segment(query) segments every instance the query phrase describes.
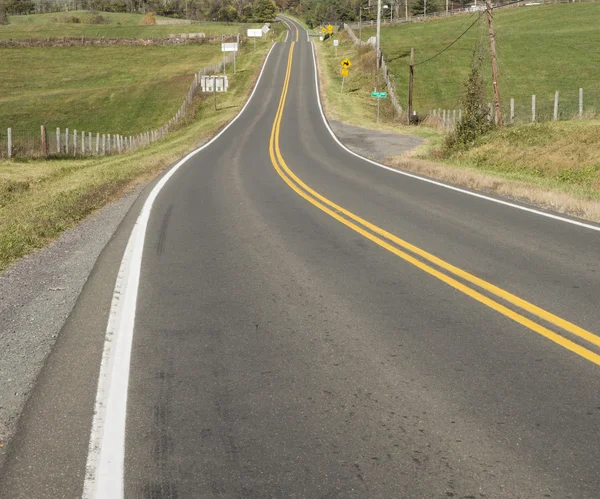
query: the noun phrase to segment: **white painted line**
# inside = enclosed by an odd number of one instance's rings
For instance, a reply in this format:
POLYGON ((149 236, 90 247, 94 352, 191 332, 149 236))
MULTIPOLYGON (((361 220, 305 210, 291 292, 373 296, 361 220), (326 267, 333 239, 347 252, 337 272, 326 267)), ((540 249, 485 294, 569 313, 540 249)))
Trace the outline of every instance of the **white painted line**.
POLYGON ((318 76, 316 59, 314 45, 313 41, 312 46, 315 80, 315 86, 319 108, 323 120, 329 132, 338 145, 350 154, 378 167, 389 171, 398 174, 432 184, 450 190, 506 206, 537 215, 600 232, 600 226, 597 226, 545 212, 481 194, 463 189, 447 184, 410 173, 384 165, 362 156, 346 147, 337 137, 331 128, 324 114, 320 97, 318 76))
POLYGON ((107 327, 95 404, 95 409, 90 438, 82 498, 87 499, 122 499, 124 494, 125 431, 129 374, 132 343, 135 321, 137 298, 145 237, 148 223, 154 202, 163 187, 181 166, 198 153, 211 145, 243 114, 255 94, 274 46, 274 43, 266 58, 254 88, 248 100, 236 117, 211 140, 203 146, 192 151, 170 169, 153 188, 145 202, 129 238, 120 266, 115 285, 107 327))
MULTIPOLYGON (((286 33, 286 35, 285 42, 287 43, 290 30, 289 32, 289 29, 286 33)), ((289 25, 288 26, 289 28, 289 25)))

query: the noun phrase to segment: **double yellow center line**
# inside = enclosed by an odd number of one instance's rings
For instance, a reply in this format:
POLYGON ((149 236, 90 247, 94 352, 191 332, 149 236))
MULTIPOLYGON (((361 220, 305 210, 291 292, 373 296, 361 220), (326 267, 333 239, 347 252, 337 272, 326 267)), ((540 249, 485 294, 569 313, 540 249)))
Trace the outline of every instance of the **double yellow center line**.
POLYGON ((600 366, 600 355, 589 349, 555 332, 473 288, 479 288, 525 312, 577 337, 580 341, 588 343, 596 347, 600 347, 600 337, 580 327, 510 293, 451 264, 413 245, 352 213, 323 196, 308 186, 290 170, 282 156, 279 145, 280 128, 290 80, 295 42, 292 42, 289 50, 286 74, 278 108, 273 125, 270 140, 270 156, 274 168, 287 185, 303 198, 322 211, 346 226, 399 257, 468 296, 565 348, 600 366), (460 277, 464 282, 455 279, 460 277), (466 282, 474 287, 468 286, 466 282))

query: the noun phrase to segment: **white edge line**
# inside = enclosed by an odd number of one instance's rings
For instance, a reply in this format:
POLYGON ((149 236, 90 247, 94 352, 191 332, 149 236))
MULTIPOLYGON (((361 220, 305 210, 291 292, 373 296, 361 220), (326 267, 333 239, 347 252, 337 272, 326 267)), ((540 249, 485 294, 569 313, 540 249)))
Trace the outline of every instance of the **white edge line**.
POLYGON ((523 211, 574 225, 595 231, 600 232, 600 226, 597 226, 545 212, 481 194, 463 189, 424 177, 387 166, 362 156, 346 147, 338 138, 331 128, 326 117, 325 117, 320 98, 319 81, 314 44, 312 41, 312 48, 315 76, 315 85, 319 108, 324 123, 329 132, 338 145, 350 154, 378 167, 394 173, 415 179, 457 192, 499 204, 507 206, 523 211))
POLYGON ((180 167, 198 153, 208 147, 227 131, 244 112, 251 101, 258 87, 275 44, 274 43, 268 53, 251 95, 239 113, 214 137, 207 143, 188 154, 171 168, 154 187, 146 200, 131 232, 120 266, 114 289, 107 326, 96 397, 94 414, 90 436, 82 499, 121 499, 124 493, 124 463, 127 398, 131 352, 142 258, 146 231, 153 204, 161 190, 180 167))

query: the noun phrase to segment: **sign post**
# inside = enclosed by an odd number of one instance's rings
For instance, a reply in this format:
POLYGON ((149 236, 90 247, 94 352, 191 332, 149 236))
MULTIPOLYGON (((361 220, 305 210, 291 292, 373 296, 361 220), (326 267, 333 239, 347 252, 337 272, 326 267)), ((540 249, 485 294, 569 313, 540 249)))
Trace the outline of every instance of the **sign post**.
POLYGON ((254 50, 256 50, 256 38, 262 37, 263 33, 263 29, 247 29, 247 35, 249 38, 253 38, 254 44, 254 50))
MULTIPOLYGON (((342 77, 341 93, 342 92, 343 94, 343 90, 345 79, 349 73, 349 69, 352 65, 351 61, 347 58, 345 58, 345 59, 341 61, 341 69, 340 73, 342 77)), ((338 41, 337 40, 333 43, 336 47, 336 52, 337 50, 337 44, 334 44, 338 41)))
MULTIPOLYGON (((234 54, 234 75, 236 71, 236 53, 238 50, 238 42, 231 42, 229 43, 222 43, 222 51, 223 53, 228 52, 233 52, 234 54)), ((224 56, 224 75, 225 73, 225 54, 224 56)))
POLYGON ((227 76, 221 75, 202 75, 200 80, 202 91, 206 93, 213 93, 214 104, 213 105, 215 112, 217 109, 216 92, 226 92, 228 88, 228 80, 227 76))
POLYGON ((337 58, 338 53, 337 55, 338 48, 337 48, 339 44, 339 40, 333 40, 333 45, 335 48, 335 57, 337 58))
POLYGON ((377 99, 377 122, 379 122, 380 114, 380 100, 383 99, 387 98, 387 94, 388 93, 384 92, 372 91, 371 96, 377 99))

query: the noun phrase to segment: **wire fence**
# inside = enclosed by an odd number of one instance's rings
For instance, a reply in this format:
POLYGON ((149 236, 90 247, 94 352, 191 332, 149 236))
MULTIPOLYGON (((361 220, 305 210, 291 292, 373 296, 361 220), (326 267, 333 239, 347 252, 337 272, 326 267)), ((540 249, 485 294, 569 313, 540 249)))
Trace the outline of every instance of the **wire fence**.
POLYGON ((107 156, 128 153, 149 145, 164 138, 170 132, 180 127, 188 115, 195 95, 204 75, 213 75, 224 71, 225 66, 231 64, 234 58, 233 53, 228 53, 221 62, 203 68, 195 74, 192 82, 181 105, 172 118, 158 128, 131 135, 84 130, 79 130, 71 128, 48 128, 42 124, 37 131, 10 127, 4 130, 0 130, 0 158, 29 158, 107 156))

